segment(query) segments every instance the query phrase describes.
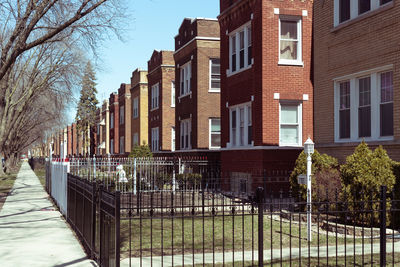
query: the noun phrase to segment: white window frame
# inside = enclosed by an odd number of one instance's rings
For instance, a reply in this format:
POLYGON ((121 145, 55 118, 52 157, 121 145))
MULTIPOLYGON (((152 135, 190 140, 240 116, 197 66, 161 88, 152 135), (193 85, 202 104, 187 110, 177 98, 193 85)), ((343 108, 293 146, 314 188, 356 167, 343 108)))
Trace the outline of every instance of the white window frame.
MULTIPOLYGON (((220 118, 209 118, 209 148, 212 149, 217 149, 221 147, 222 146, 212 146, 212 134, 216 134, 218 133, 213 133, 211 129, 212 129, 212 120, 216 120, 218 119, 220 122, 220 128, 221 126, 221 120, 220 118)), ((221 127, 220 130, 219 134, 221 137, 221 127)))
POLYGON ((114 129, 114 112, 110 114, 110 128, 113 129, 114 129))
MULTIPOLYGON (((220 92, 220 88, 221 86, 218 88, 212 88, 212 60, 219 59, 217 60, 221 60, 218 58, 210 58, 209 61, 209 92, 220 92)), ((219 82, 221 82, 221 72, 218 74, 216 75, 219 75, 219 82)), ((221 64, 219 64, 220 66, 221 69, 221 64)))
POLYGON ((180 149, 182 150, 186 150, 191 149, 191 137, 192 129, 191 131, 192 126, 191 123, 191 119, 184 119, 186 120, 181 120, 180 125, 180 149), (187 134, 188 135, 187 142, 185 137, 187 134))
POLYGON ((350 17, 349 19, 342 22, 339 22, 340 14, 339 0, 334 0, 334 27, 335 27, 353 20, 359 16, 362 16, 382 7, 393 3, 393 1, 391 1, 385 4, 381 4, 381 0, 371 0, 370 9, 370 10, 361 14, 359 14, 359 1, 357 0, 350 0, 350 17))
POLYGON ((288 65, 303 66, 304 64, 302 58, 302 21, 301 17, 297 16, 289 16, 281 15, 279 18, 279 33, 278 31, 279 37, 278 35, 279 45, 278 44, 279 49, 278 51, 279 59, 278 64, 281 65, 288 65), (282 19, 284 21, 293 21, 297 22, 297 59, 293 60, 287 59, 281 59, 281 29, 281 23, 282 19))
POLYGON ((175 127, 173 125, 171 128, 171 151, 175 151, 176 141, 175 131, 175 127))
POLYGON ((302 103, 297 102, 283 101, 279 103, 279 146, 303 147, 302 138, 302 103), (297 117, 298 123, 297 122, 298 128, 298 138, 297 143, 285 143, 281 142, 281 125, 283 125, 281 118, 281 112, 282 106, 297 106, 297 113, 298 119, 297 117))
POLYGON ((159 151, 159 145, 160 147, 159 140, 159 127, 156 127, 151 129, 151 149, 154 153, 155 152, 159 151))
POLYGON ((139 97, 135 97, 133 100, 133 118, 138 118, 139 114, 139 97))
MULTIPOLYGON (((252 102, 248 102, 229 107, 229 136, 230 140, 227 144, 227 148, 234 147, 250 147, 254 146, 254 137, 252 140, 251 144, 248 144, 248 137, 249 139, 248 132, 248 127, 254 125, 253 121, 250 122, 249 121, 248 110, 252 108, 252 102), (240 143, 240 109, 244 108, 244 133, 243 138, 244 142, 242 146, 240 143), (235 137, 232 130, 232 112, 236 110, 236 132, 235 137)), ((253 115, 251 118, 253 119, 253 115)))
POLYGON ((156 110, 159 108, 159 83, 155 83, 151 88, 151 111, 156 110))
POLYGON ((171 107, 175 107, 175 81, 172 81, 171 84, 171 107))
MULTIPOLYGON (((251 24, 251 19, 250 21, 244 24, 230 33, 229 34, 229 68, 227 72, 228 77, 237 73, 239 73, 248 69, 251 68, 254 62, 254 54, 252 50, 252 55, 251 64, 248 64, 248 54, 249 40, 248 35, 249 29, 250 27, 250 33, 252 33, 251 24), (244 31, 244 65, 241 69, 240 67, 240 32, 241 32, 244 31), (236 62, 236 68, 233 72, 232 59, 233 52, 232 47, 232 37, 235 36, 235 45, 236 49, 235 54, 236 62)), ((253 50, 252 41, 251 44, 250 44, 253 50)))
POLYGON ((385 72, 392 71, 394 72, 394 68, 392 64, 347 75, 333 79, 334 85, 334 143, 357 142, 364 140, 367 142, 374 141, 388 141, 393 140, 394 136, 380 136, 380 104, 381 100, 380 89, 380 74, 385 72), (371 79, 371 137, 359 137, 358 126, 358 118, 359 96, 358 79, 362 78, 370 75, 371 79), (350 81, 350 138, 340 138, 339 119, 340 97, 340 83, 347 80, 350 81))
POLYGON ((124 106, 120 106, 119 109, 119 123, 120 125, 124 125, 125 121, 125 108, 124 106))
POLYGON ((192 69, 192 65, 191 61, 188 61, 188 62, 181 66, 180 69, 180 98, 184 97, 191 94, 191 89, 192 69), (183 87, 182 89, 182 85, 183 83, 183 87))

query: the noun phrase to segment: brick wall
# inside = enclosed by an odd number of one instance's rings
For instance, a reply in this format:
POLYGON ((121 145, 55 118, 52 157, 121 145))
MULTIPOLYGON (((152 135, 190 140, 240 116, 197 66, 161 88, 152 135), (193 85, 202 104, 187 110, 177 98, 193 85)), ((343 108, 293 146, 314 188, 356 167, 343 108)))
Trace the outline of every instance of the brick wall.
POLYGON ((131 152, 132 145, 131 136, 131 129, 132 113, 131 115, 132 110, 131 105, 132 105, 130 89, 131 88, 130 84, 126 84, 122 83, 118 91, 119 107, 123 106, 124 108, 124 123, 119 125, 119 129, 120 137, 124 136, 124 153, 120 152, 120 153, 125 154, 131 152))
MULTIPOLYGON (((114 154, 119 154, 119 111, 118 94, 116 93, 112 93, 111 92, 109 101, 110 105, 110 119, 113 113, 114 115, 114 129, 113 127, 112 129, 110 124, 110 147, 111 145, 111 140, 114 140, 114 154)), ((111 154, 111 150, 110 148, 110 152, 111 154)))
POLYGON ((400 26, 399 16, 400 12, 400 3, 396 0, 381 8, 334 27, 334 1, 325 1, 325 3, 318 2, 314 3, 314 59, 315 69, 314 73, 315 83, 315 118, 314 123, 315 141, 319 150, 337 156, 342 160, 353 151, 355 144, 341 144, 335 143, 334 130, 335 125, 334 110, 334 84, 333 79, 339 77, 388 65, 393 64, 393 71, 394 99, 393 103, 394 111, 394 141, 374 142, 372 144, 383 144, 388 150, 389 154, 393 156, 395 160, 400 160, 400 154, 396 152, 400 135, 400 89, 400 73, 399 69, 400 65, 399 49, 400 37, 397 33, 400 26))

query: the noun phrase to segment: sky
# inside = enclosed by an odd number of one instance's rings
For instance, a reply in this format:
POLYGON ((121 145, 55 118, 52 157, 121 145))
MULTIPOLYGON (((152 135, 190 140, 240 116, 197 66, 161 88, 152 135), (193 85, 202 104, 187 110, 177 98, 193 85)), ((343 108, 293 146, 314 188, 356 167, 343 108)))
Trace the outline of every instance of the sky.
MULTIPOLYGON (((154 49, 161 50, 174 50, 174 39, 183 20, 185 17, 194 18, 198 17, 215 18, 219 15, 219 0, 127 0, 129 7, 128 11, 131 15, 132 19, 126 22, 127 30, 124 35, 125 42, 121 42, 117 37, 103 43, 100 48, 96 66, 97 88, 98 92, 97 97, 100 103, 109 97, 110 93, 117 91, 121 83, 130 83, 130 78, 132 73, 136 68, 147 69, 147 62, 150 58, 154 49)), ((69 112, 68 124, 72 122, 75 115, 75 106, 69 112)), ((79 100, 79 91, 75 97, 79 100)))

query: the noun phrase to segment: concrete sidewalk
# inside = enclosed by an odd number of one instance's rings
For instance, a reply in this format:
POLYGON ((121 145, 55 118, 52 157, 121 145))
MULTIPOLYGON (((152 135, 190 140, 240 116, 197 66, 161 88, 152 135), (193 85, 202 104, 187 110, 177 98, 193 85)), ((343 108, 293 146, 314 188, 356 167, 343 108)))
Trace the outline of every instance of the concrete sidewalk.
POLYGON ((59 212, 55 211, 47 195, 36 176, 29 166, 27 162, 24 162, 21 168, 11 192, 6 201, 0 213, 0 266, 4 267, 35 266, 45 267, 48 266, 97 266, 94 262, 88 259, 81 246, 64 220, 59 212))

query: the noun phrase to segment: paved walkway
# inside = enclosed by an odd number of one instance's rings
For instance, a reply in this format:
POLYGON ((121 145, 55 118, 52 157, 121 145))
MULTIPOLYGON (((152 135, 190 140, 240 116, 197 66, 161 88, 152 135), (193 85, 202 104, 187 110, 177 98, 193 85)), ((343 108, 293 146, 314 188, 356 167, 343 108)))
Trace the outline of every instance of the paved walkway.
POLYGON ((0 266, 5 267, 33 266, 44 267, 51 266, 55 267, 68 266, 97 266, 94 262, 88 260, 81 246, 64 220, 59 212, 54 210, 51 202, 47 199, 48 195, 44 190, 35 174, 30 168, 27 162, 24 162, 19 172, 11 193, 7 198, 0 213, 0 266))

